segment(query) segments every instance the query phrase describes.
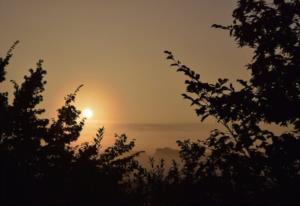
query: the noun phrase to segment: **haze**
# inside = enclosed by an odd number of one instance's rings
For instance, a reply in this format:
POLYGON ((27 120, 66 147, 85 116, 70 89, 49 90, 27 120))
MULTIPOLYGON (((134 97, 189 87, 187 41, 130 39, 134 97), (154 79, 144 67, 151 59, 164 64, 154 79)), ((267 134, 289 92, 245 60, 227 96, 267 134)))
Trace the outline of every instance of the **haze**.
MULTIPOLYGON (((213 23, 226 24, 231 23, 231 13, 235 6, 236 0, 156 0, 148 1, 144 0, 76 1, 32 1, 0 0, 1 40, 1 56, 4 56, 8 48, 17 40, 21 41, 14 53, 14 56, 9 67, 7 79, 13 79, 20 83, 28 68, 33 68, 38 59, 45 59, 44 66, 48 73, 46 77, 47 82, 43 105, 47 110, 46 117, 55 117, 56 109, 63 104, 64 96, 74 91, 79 84, 85 84, 78 95, 77 104, 80 109, 87 107, 93 108, 94 116, 87 123, 88 133, 94 134, 97 127, 108 124, 161 124, 165 125, 184 124, 199 124, 199 120, 187 101, 183 100, 180 94, 184 91, 184 77, 169 69, 169 63, 165 59, 163 51, 167 49, 173 51, 180 60, 201 74, 202 80, 213 81, 220 77, 226 77, 232 80, 239 78, 248 78, 248 74, 243 67, 250 61, 248 50, 238 48, 227 32, 210 28, 213 23)), ((4 90, 12 91, 12 84, 6 84, 4 90)), ((201 131, 207 131, 211 126, 201 126, 201 131)), ((208 120, 208 124, 214 124, 213 120, 208 120)), ((163 140, 167 146, 170 141, 163 140)), ((159 143, 160 139, 153 142, 159 143)))

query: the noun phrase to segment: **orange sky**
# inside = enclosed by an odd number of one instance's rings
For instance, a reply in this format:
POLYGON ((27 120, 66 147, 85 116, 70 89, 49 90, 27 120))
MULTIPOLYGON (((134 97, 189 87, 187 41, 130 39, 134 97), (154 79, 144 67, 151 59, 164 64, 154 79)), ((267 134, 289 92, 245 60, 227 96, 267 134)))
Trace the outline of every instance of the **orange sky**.
MULTIPOLYGON (((231 13, 235 5, 236 0, 104 0, 67 0, 25 0, 0 0, 0 16, 1 26, 0 51, 2 57, 15 40, 21 41, 14 52, 14 56, 9 67, 7 79, 13 79, 20 82, 25 73, 41 58, 45 60, 44 66, 48 73, 46 77, 47 82, 43 106, 47 109, 47 116, 54 117, 57 108, 62 104, 64 96, 73 91, 81 84, 85 85, 79 93, 77 104, 79 108, 90 107, 94 110, 93 124, 112 123, 194 123, 199 121, 194 112, 189 106, 189 102, 183 100, 180 95, 184 90, 184 79, 182 75, 170 70, 162 50, 167 49, 173 51, 180 60, 201 74, 203 80, 212 81, 220 77, 227 77, 233 80, 237 78, 247 78, 248 74, 243 67, 249 62, 250 57, 248 49, 239 49, 229 36, 227 32, 210 28, 213 23, 229 24, 231 20, 231 13)), ((5 84, 4 90, 12 91, 12 84, 5 84)))

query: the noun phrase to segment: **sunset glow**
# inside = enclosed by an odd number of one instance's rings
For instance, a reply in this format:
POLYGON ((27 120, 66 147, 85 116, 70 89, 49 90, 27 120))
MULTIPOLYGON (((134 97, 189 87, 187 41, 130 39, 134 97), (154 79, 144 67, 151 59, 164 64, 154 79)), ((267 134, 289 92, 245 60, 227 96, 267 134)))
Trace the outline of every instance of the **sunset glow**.
POLYGON ((300 0, 112 0, 0 0, 0 21, 1 25, 0 52, 0 206, 28 205, 33 206, 76 206, 100 204, 105 205, 146 206, 202 205, 237 206, 300 205, 300 60, 300 0))
POLYGON ((83 117, 87 119, 88 119, 92 118, 93 114, 93 113, 92 109, 88 108, 87 108, 83 110, 82 113, 83 117))

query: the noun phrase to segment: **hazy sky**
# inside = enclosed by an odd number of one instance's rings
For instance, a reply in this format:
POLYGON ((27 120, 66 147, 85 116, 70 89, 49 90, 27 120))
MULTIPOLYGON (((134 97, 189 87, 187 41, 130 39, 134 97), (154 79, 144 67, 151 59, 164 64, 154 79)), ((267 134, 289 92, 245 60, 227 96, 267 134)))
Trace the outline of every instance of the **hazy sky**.
MULTIPOLYGON (((198 121, 188 102, 182 99, 180 95, 184 90, 184 77, 174 71, 170 70, 162 50, 172 50, 180 60, 201 74, 203 80, 212 81, 219 77, 227 77, 231 79, 245 78, 249 75, 243 67, 249 62, 250 57, 247 50, 238 48, 226 31, 211 29, 213 23, 226 24, 231 23, 231 13, 236 4, 236 0, 87 0, 83 1, 43 0, 0 0, 1 46, 1 56, 5 55, 6 51, 15 40, 21 41, 14 52, 14 56, 9 67, 7 79, 14 79, 19 83, 30 67, 34 67, 38 59, 44 59, 44 67, 48 73, 46 77, 47 82, 43 106, 47 108, 47 115, 54 117, 56 109, 63 103, 63 97, 74 90, 81 84, 85 85, 78 94, 77 104, 79 108, 90 107, 95 111, 93 122, 99 124, 106 122, 131 123, 189 123, 198 121)), ((3 89, 11 91, 12 85, 7 83, 3 89)))

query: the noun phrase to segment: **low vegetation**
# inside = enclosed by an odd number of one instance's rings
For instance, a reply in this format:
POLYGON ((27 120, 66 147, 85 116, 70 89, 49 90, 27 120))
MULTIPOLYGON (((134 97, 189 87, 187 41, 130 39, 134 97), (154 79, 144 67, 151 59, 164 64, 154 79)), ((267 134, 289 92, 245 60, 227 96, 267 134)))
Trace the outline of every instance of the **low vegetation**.
MULTIPOLYGON (((132 153, 135 141, 128 140, 126 135, 116 136, 115 144, 103 150, 101 145, 104 129, 99 129, 92 142, 71 147, 71 143, 77 140, 84 125, 85 119, 80 119, 80 112, 74 105, 76 95, 80 87, 73 93, 66 96, 64 105, 58 109, 57 117, 53 120, 40 117, 45 110, 37 107, 43 99, 46 72, 42 67, 42 61, 38 62, 35 69, 31 69, 21 85, 13 81, 14 89, 13 100, 9 103, 7 91, 0 93, 0 199, 1 205, 131 205, 157 206, 163 205, 300 205, 300 120, 300 21, 300 2, 296 0, 275 0, 271 3, 261 0, 241 0, 233 13, 234 22, 230 26, 214 25, 214 27, 228 30, 240 47, 250 47, 253 51, 253 60, 246 67, 251 73, 251 80, 237 80, 240 89, 236 89, 227 79, 219 79, 213 84, 201 81, 200 75, 176 59, 171 51, 165 51, 172 68, 186 76, 186 92, 182 96, 190 101, 202 122, 209 116, 214 118, 224 126, 224 130, 213 130, 207 140, 194 142, 189 140, 177 141, 181 163, 174 161, 170 168, 166 168, 163 160, 150 159, 151 167, 147 169, 140 165, 136 158, 141 152, 132 153), (274 124, 287 130, 281 134, 275 134, 271 131, 261 128, 261 124, 274 124)), ((0 59, 0 84, 5 81, 6 70, 12 55, 16 42, 7 53, 5 57, 0 59)))

